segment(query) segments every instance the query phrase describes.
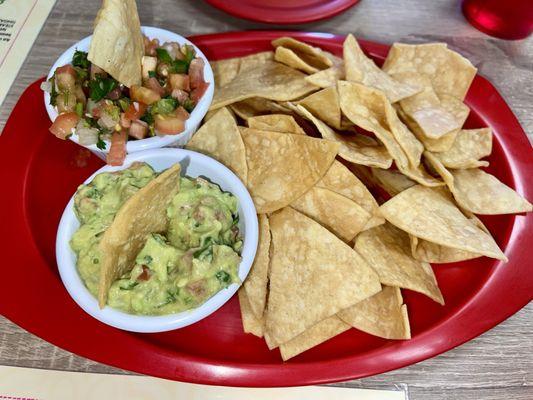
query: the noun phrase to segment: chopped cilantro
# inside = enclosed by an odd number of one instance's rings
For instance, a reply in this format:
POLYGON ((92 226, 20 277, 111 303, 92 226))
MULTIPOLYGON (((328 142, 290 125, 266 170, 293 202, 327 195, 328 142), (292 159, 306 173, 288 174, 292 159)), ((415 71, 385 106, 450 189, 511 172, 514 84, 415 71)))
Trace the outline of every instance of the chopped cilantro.
POLYGON ((81 67, 74 67, 74 70, 75 68, 77 74, 78 80, 83 81, 85 81, 88 76, 88 70, 80 68, 81 67))
POLYGON ((154 71, 148 71, 148 75, 150 79, 151 78, 156 77, 156 72, 154 71))
POLYGON ((112 78, 104 78, 100 76, 97 76, 89 82, 89 89, 90 97, 93 101, 97 102, 101 100, 117 87, 118 82, 112 78))
POLYGON ((127 285, 123 286, 120 286, 120 290, 131 290, 140 283, 136 281, 133 282, 129 282, 127 285))
POLYGON ((225 271, 221 270, 217 272, 215 276, 217 278, 221 284, 229 285, 231 282, 231 276, 225 271))
MULTIPOLYGON (((163 63, 167 64, 169 67, 169 72, 174 73, 187 73, 188 71, 190 62, 192 59, 187 58, 190 57, 189 53, 185 54, 186 58, 185 60, 174 60, 170 55, 167 50, 162 48, 156 49, 158 59, 163 63)), ((194 59, 194 52, 192 56, 194 59)))
POLYGON ((160 48, 158 48, 156 49, 157 57, 160 61, 169 65, 170 66, 172 65, 173 61, 172 57, 170 55, 166 49, 160 48))
POLYGON ((49 81, 51 84, 50 103, 50 105, 55 106, 57 105, 57 99, 58 93, 56 89, 55 82, 55 78, 53 75, 49 80, 49 81))
POLYGON ((73 56, 72 63, 73 66, 78 67, 84 69, 88 69, 90 66, 90 62, 87 58, 88 54, 89 53, 77 50, 76 50, 73 56))
POLYGON ((101 138, 99 134, 98 140, 96 144, 97 148, 101 150, 105 150, 106 148, 106 143, 101 138))
POLYGON ((194 101, 190 99, 186 99, 183 103, 182 105, 185 109, 186 111, 190 113, 194 110, 195 106, 195 105, 194 101))

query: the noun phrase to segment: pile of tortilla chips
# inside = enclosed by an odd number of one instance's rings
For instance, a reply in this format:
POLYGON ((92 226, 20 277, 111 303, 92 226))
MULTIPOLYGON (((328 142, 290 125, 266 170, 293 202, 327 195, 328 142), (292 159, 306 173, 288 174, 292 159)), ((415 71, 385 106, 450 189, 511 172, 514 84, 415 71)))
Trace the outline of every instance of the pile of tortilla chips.
POLYGON ((403 303, 401 289, 414 290, 443 305, 444 299, 430 263, 448 263, 484 256, 506 261, 506 257, 477 215, 531 212, 531 204, 493 176, 479 168, 489 166, 485 159, 492 151, 491 128, 463 129, 469 110, 463 101, 477 69, 467 60, 441 43, 417 45, 395 44, 381 69, 365 54, 351 34, 344 43, 342 59, 322 49, 285 37, 272 41, 273 51, 213 62, 217 87, 207 122, 199 129, 187 147, 217 158, 235 172, 249 188, 259 215, 259 246, 254 264, 239 293, 244 331, 263 337, 270 349, 278 348, 285 361, 351 328, 389 339, 407 339, 411 337, 407 306, 403 303), (382 188, 393 197, 380 206, 366 186, 382 188))

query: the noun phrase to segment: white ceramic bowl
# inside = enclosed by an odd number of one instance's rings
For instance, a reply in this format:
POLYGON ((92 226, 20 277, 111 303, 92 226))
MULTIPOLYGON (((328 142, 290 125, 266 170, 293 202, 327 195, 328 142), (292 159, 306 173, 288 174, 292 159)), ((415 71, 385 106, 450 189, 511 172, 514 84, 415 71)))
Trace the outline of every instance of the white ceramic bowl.
MULTIPOLYGON (((178 147, 186 144, 198 128, 208 109, 211 103, 214 91, 214 79, 213 72, 207 58, 195 45, 185 38, 177 34, 163 29, 152 27, 142 27, 142 33, 151 39, 158 39, 162 45, 165 42, 176 42, 180 44, 187 44, 193 46, 197 55, 205 61, 204 76, 205 81, 210 83, 209 87, 186 121, 184 132, 177 135, 156 136, 140 140, 132 140, 127 142, 127 154, 139 151, 170 146, 178 147)), ((92 36, 88 36, 72 46, 59 57, 52 67, 46 79, 51 78, 58 67, 71 63, 74 52, 77 50, 88 52, 92 36)), ((45 107, 52 123, 58 115, 57 109, 50 104, 50 94, 45 91, 44 96, 45 107)), ((105 155, 108 151, 110 146, 109 142, 107 142, 106 150, 100 150, 94 145, 84 146, 101 158, 105 160, 105 155)), ((74 134, 69 138, 78 144, 78 136, 74 134)))
MULTIPOLYGON (((67 290, 76 303, 86 312, 103 323, 125 330, 137 332, 162 332, 184 327, 203 319, 218 309, 233 296, 240 286, 235 283, 217 293, 198 308, 179 313, 162 316, 142 316, 125 313, 107 306, 100 310, 97 299, 88 291, 76 269, 76 256, 69 244, 70 239, 79 226, 74 210, 72 196, 64 211, 58 229, 56 240, 56 258, 61 278, 67 290)), ((139 161, 147 162, 157 171, 165 169, 178 162, 182 165, 182 173, 192 177, 203 176, 218 184, 223 190, 231 192, 239 199, 239 228, 244 240, 238 275, 241 281, 245 280, 253 262, 258 244, 258 220, 253 202, 243 183, 226 167, 217 161, 202 154, 183 149, 172 148, 168 149, 155 149, 138 152, 127 156, 123 166, 118 167, 104 166, 84 181, 89 183, 97 174, 127 168, 132 162, 139 161)))

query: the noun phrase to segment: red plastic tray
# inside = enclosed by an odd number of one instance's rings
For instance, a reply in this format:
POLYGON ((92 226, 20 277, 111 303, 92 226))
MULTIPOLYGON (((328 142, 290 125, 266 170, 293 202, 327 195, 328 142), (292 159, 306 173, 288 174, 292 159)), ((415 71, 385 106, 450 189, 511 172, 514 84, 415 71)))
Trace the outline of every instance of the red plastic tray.
MULTIPOLYGON (((413 339, 408 341, 394 341, 377 338, 353 329, 285 363, 281 362, 278 351, 269 351, 262 339, 243 333, 237 298, 233 299, 209 318, 184 329, 158 334, 133 334, 109 327, 86 315, 68 295, 59 278, 55 260, 55 235, 61 213, 69 198, 81 182, 103 163, 71 141, 60 141, 47 132, 49 121, 43 105, 42 95, 37 81, 25 91, 15 108, 0 139, 0 248, 3 255, 0 297, 0 313, 27 330, 49 342, 82 356, 104 363, 150 375, 191 382, 240 386, 284 386, 323 383, 363 377, 402 367, 439 354, 467 341, 491 328, 517 311, 533 298, 533 279, 530 253, 533 246, 532 214, 516 216, 496 216, 483 219, 509 258, 507 265, 487 258, 433 267, 447 304, 443 307, 416 292, 404 291, 410 314, 413 339)), ((476 76, 466 100, 472 111, 466 125, 471 128, 491 126, 496 136, 488 170, 529 199, 533 199, 533 150, 515 116, 493 86, 484 78, 476 76)), ((341 55, 343 37, 333 35, 286 32, 243 32, 191 37, 210 59, 231 57, 268 49, 273 38, 286 33, 341 55)), ((362 41, 362 46, 378 63, 384 59, 388 46, 362 41)))
POLYGON ((237 1, 227 0, 205 0, 211 5, 234 16, 258 22, 273 24, 301 24, 330 18, 341 13, 359 2, 359 0, 268 0, 241 0, 237 1))

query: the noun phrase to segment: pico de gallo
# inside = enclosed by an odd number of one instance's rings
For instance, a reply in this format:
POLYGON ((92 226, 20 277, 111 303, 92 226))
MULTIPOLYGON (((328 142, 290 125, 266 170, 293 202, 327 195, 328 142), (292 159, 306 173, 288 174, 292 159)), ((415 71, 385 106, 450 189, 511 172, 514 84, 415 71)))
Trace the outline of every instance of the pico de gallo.
POLYGON ((126 154, 126 144, 128 140, 139 140, 157 135, 177 135, 185 129, 185 122, 210 85, 204 79, 204 60, 197 56, 193 47, 172 42, 160 44, 158 40, 144 37, 144 55, 142 59, 142 85, 134 85, 129 88, 121 84, 102 69, 87 60, 87 52, 76 50, 71 63, 57 68, 52 77, 41 86, 43 90, 50 93, 50 104, 57 108, 59 114, 49 130, 58 138, 65 139, 77 133, 79 143, 83 145, 95 145, 102 150, 106 150, 109 142, 110 146, 106 162, 111 165, 122 165, 126 154))

